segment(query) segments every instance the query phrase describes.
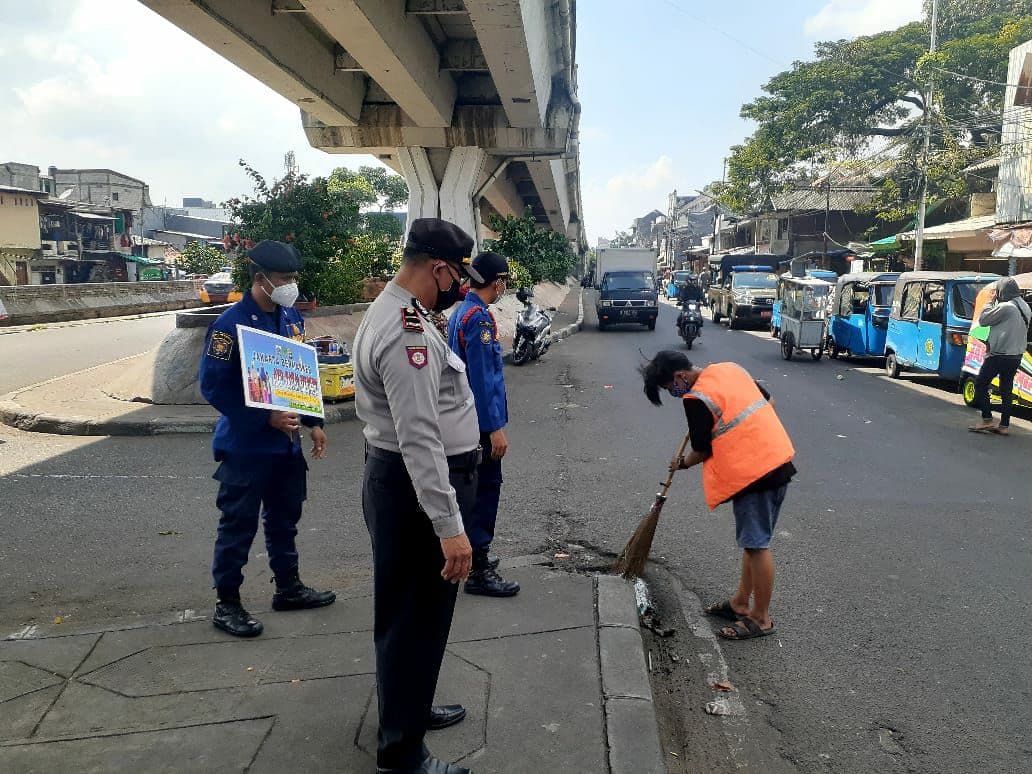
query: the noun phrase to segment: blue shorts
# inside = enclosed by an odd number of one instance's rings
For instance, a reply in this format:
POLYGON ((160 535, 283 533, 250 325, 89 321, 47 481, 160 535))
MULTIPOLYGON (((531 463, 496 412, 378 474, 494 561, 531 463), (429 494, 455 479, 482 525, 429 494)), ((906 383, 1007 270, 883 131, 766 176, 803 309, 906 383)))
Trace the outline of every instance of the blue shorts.
POLYGON ((736 527, 736 542, 741 549, 765 549, 769 547, 787 489, 787 483, 778 488, 747 493, 735 497, 732 502, 736 527))

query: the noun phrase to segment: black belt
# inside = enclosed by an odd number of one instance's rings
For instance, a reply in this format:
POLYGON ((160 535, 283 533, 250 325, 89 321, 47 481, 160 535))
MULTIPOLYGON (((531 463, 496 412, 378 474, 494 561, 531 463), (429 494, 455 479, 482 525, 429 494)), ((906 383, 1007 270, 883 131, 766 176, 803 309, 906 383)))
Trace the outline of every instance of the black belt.
MULTIPOLYGON (((468 452, 447 456, 449 471, 458 473, 474 471, 482 461, 482 447, 478 446, 476 448, 468 452)), ((403 463, 403 458, 401 453, 383 449, 366 443, 365 448, 366 456, 388 462, 403 463)))

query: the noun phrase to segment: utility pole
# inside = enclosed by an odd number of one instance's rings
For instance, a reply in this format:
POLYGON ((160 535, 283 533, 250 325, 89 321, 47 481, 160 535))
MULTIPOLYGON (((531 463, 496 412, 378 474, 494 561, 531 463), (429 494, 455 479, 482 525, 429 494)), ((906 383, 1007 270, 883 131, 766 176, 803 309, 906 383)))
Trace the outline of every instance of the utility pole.
POLYGON ((823 240, 823 257, 826 265, 822 268, 830 268, 830 264, 828 261, 828 233, 829 223, 830 201, 831 181, 830 176, 826 179, 825 188, 826 186, 826 205, 824 217, 823 240))
MULTIPOLYGON (((925 225, 925 215, 927 204, 928 182, 927 178, 931 133, 931 114, 934 85, 934 77, 929 75, 928 87, 924 100, 924 134, 921 175, 921 189, 915 234, 914 270, 918 271, 922 269, 925 225)), ((938 0, 932 0, 930 26, 930 45, 929 54, 935 54, 937 47, 938 0)))

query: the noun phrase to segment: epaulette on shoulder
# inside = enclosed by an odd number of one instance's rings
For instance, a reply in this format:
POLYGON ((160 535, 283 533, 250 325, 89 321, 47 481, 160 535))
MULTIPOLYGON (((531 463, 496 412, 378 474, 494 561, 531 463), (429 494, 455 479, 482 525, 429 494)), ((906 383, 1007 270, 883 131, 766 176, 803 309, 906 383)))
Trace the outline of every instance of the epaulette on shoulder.
POLYGON ((402 312, 403 330, 407 332, 413 332, 422 333, 424 330, 422 320, 414 307, 402 307, 402 312))

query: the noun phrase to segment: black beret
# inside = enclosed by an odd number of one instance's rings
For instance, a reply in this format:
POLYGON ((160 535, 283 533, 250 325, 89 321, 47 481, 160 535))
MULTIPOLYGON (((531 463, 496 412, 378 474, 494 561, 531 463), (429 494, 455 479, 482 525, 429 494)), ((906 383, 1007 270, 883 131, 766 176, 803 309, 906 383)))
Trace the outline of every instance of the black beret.
POLYGON ((481 275, 483 283, 490 283, 499 278, 507 279, 509 275, 509 268, 507 259, 503 256, 494 252, 482 252, 473 259, 472 265, 475 270, 481 275))
POLYGON ((420 218, 413 221, 410 227, 406 244, 406 249, 425 254, 431 257, 454 264, 474 281, 479 283, 483 281, 478 272, 472 268, 471 254, 474 246, 474 241, 467 233, 454 224, 438 218, 420 218))
POLYGON ((287 273, 298 272, 301 268, 301 258, 299 253, 293 245, 275 240, 263 240, 247 251, 247 255, 249 259, 263 269, 274 272, 287 273))

